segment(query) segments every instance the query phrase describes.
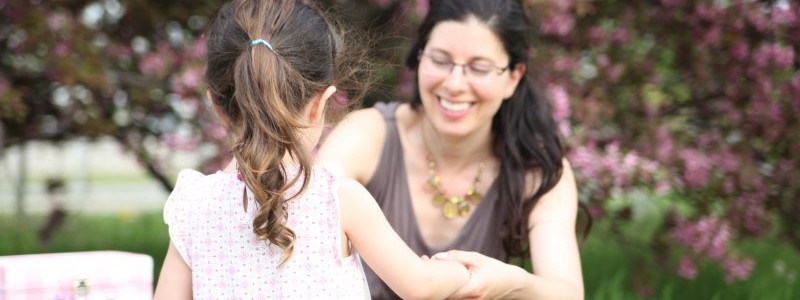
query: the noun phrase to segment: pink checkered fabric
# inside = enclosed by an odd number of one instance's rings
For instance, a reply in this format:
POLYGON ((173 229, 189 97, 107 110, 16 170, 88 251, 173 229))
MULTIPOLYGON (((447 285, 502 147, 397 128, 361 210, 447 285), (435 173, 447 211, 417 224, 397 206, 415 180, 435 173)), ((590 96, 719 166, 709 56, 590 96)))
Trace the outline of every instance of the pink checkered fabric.
MULTIPOLYGON (((164 218, 169 227, 170 239, 192 271, 193 294, 195 299, 368 299, 369 295, 360 260, 356 253, 345 258, 341 258, 341 234, 339 202, 336 191, 342 174, 339 168, 328 166, 318 166, 313 169, 311 183, 301 196, 288 202, 288 225, 296 234, 295 247, 290 260, 281 268, 277 269, 282 252, 279 248, 257 240, 253 232, 252 222, 257 205, 248 189, 248 212, 244 211, 243 200, 244 183, 234 174, 219 172, 206 176, 194 170, 184 170, 180 172, 176 186, 164 207, 164 218)), ((299 181, 289 194, 297 191, 301 185, 299 181)), ((297 167, 290 169, 287 178, 291 178, 297 167)))

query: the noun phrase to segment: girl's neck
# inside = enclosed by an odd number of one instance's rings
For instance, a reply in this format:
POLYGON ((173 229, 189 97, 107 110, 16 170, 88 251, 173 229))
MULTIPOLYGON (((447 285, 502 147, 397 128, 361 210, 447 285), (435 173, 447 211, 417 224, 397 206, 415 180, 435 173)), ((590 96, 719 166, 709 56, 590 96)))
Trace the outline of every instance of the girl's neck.
MULTIPOLYGON (((232 158, 230 162, 226 165, 222 172, 227 173, 238 173, 238 166, 237 162, 235 158, 232 158)), ((288 153, 284 155, 282 162, 285 166, 297 164, 298 162, 294 159, 293 159, 288 153)))
POLYGON ((492 156, 492 139, 490 127, 477 131, 465 136, 457 137, 440 134, 429 121, 426 120, 421 123, 420 129, 422 145, 438 164, 449 166, 457 170, 461 170, 469 168, 480 162, 485 161, 492 156))

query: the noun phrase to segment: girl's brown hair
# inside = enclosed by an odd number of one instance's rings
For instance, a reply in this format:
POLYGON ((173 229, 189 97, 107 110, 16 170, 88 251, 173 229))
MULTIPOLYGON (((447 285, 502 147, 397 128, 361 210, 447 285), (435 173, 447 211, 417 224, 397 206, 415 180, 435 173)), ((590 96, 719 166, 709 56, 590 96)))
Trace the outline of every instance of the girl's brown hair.
MULTIPOLYGON (((227 129, 232 143, 230 151, 237 162, 237 168, 258 204, 253 224, 256 236, 283 249, 281 265, 289 259, 293 250, 295 234, 286 224, 288 214, 285 203, 300 194, 307 187, 311 174, 311 161, 309 149, 303 149, 303 138, 299 130, 305 125, 297 118, 312 97, 324 91, 328 86, 334 85, 345 91, 354 83, 362 81, 355 77, 366 74, 361 68, 364 60, 352 59, 361 57, 346 48, 342 34, 319 9, 303 1, 281 0, 234 0, 221 7, 207 34, 208 61, 205 76, 211 100, 225 116, 227 129), (282 160, 288 154, 298 163, 298 171, 290 179, 282 160), (287 197, 284 193, 299 180, 303 183, 299 193, 287 197), (270 44, 251 43, 261 38, 270 44)), ((349 105, 354 105, 363 93, 364 87, 353 86, 362 90, 352 95, 349 105)))

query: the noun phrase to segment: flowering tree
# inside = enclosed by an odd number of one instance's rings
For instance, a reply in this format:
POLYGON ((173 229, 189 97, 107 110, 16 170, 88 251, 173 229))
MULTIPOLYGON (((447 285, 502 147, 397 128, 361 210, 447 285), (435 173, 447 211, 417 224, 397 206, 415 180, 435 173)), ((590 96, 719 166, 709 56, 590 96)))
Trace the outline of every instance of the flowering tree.
POLYGON ((716 1, 660 0, 625 4, 612 1, 538 1, 529 8, 541 21, 538 29, 542 37, 532 63, 548 85, 558 121, 572 148, 569 156, 579 174, 582 200, 589 205, 595 217, 610 217, 615 220, 613 229, 624 235, 625 220, 650 222, 645 239, 653 250, 665 257, 672 253, 681 276, 695 278, 697 261, 709 261, 723 266, 729 282, 747 278, 754 261, 736 252, 732 245, 744 238, 759 238, 771 232, 800 248, 800 233, 796 229, 800 222, 800 161, 795 155, 800 152, 800 123, 794 116, 800 112, 800 5, 793 1, 716 1))
POLYGON ((111 136, 126 150, 133 154, 156 180, 169 191, 172 186, 159 161, 169 149, 196 149, 201 143, 206 144, 208 164, 218 163, 218 145, 224 134, 201 101, 201 86, 205 45, 200 35, 210 14, 219 1, 163 2, 102 0, 98 1, 63 1, 44 4, 39 1, 0 1, 0 16, 4 21, 0 26, 0 118, 0 149, 32 140, 60 141, 77 137, 111 136))

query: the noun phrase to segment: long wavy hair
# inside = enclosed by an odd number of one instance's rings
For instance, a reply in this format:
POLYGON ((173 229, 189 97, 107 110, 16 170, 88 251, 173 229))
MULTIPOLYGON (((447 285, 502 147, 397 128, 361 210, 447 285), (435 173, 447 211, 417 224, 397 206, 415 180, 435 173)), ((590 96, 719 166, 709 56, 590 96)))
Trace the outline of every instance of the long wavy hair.
POLYGON ((350 76, 358 73, 359 62, 351 61, 353 52, 346 51, 342 32, 316 7, 304 1, 282 0, 235 0, 222 5, 207 33, 208 58, 205 77, 211 100, 224 115, 231 144, 230 151, 237 162, 237 170, 258 204, 253 223, 253 230, 257 237, 283 249, 282 265, 290 258, 294 245, 295 233, 285 225, 288 217, 286 202, 296 197, 307 187, 311 174, 310 149, 303 149, 303 139, 300 129, 304 126, 299 117, 308 101, 331 85, 350 87, 349 83, 358 82, 350 76), (298 170, 291 178, 282 160, 286 154, 298 162, 298 170), (288 189, 299 181, 303 182, 300 191, 293 195, 285 195, 288 189), (270 43, 271 49, 263 44, 250 44, 255 39, 264 39, 270 43))
MULTIPOLYGON (((510 99, 504 101, 492 121, 493 154, 501 161, 497 180, 499 213, 503 221, 503 245, 509 258, 527 258, 529 224, 528 217, 539 199, 554 187, 561 177, 564 152, 548 103, 530 74, 524 74, 510 99), (526 177, 533 172, 539 175, 540 182, 532 195, 526 194, 526 177)), ((513 69, 518 63, 527 65, 531 37, 529 32, 530 23, 519 0, 431 0, 429 11, 419 28, 418 35, 406 60, 406 66, 415 71, 418 78, 419 54, 425 48, 434 27, 442 21, 466 22, 469 17, 477 18, 499 37, 510 58, 508 67, 513 69)), ((411 102, 412 109, 419 110, 421 103, 417 80, 417 88, 411 102)))

